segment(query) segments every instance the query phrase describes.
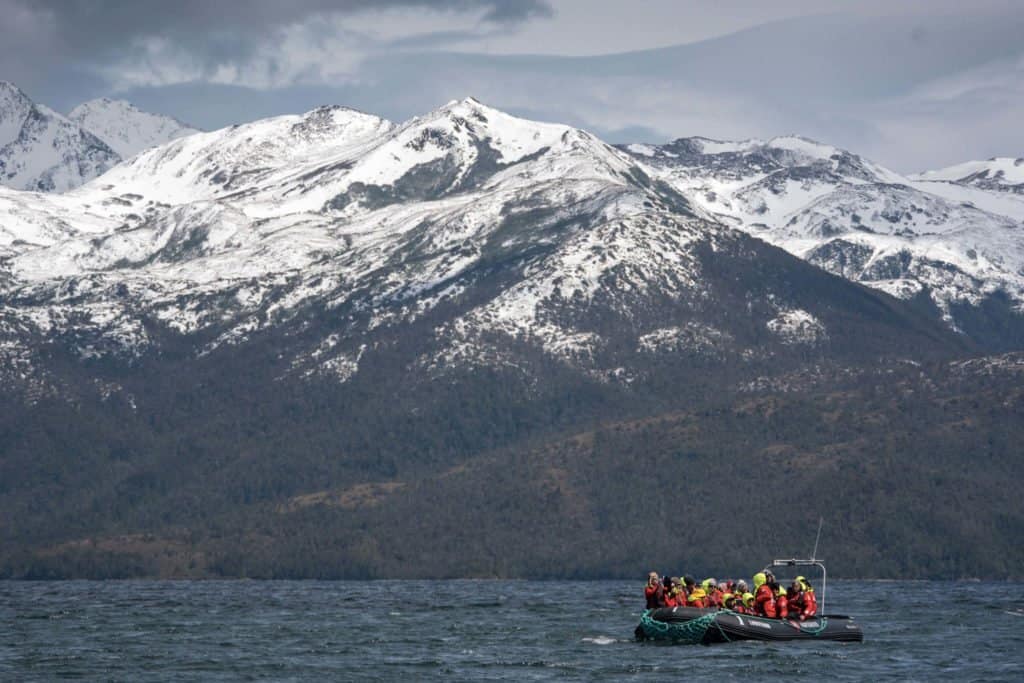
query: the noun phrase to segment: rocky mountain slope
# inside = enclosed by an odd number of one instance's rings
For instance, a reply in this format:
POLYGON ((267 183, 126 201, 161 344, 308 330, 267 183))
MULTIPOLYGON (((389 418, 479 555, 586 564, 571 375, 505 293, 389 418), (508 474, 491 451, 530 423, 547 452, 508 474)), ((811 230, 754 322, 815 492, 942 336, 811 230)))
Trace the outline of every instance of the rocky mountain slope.
MULTIPOLYGON (((859 512, 855 501, 904 458, 916 477, 928 477, 936 443, 971 445, 977 425, 1010 420, 985 452, 995 477, 1020 464, 1014 442, 1019 358, 963 360, 999 346, 951 327, 958 309, 865 286, 750 235, 742 221, 777 196, 819 191, 826 177, 849 188, 900 185, 882 169, 836 150, 825 157, 797 139, 727 160, 721 178, 765 168, 763 182, 728 205, 689 183, 681 147, 620 150, 577 128, 518 119, 468 98, 399 124, 343 107, 328 107, 176 139, 141 153, 74 191, 49 194, 0 189, 0 481, 0 576, 153 575, 172 557, 171 575, 326 575, 294 564, 298 556, 343 576, 381 575, 412 560, 378 532, 407 521, 403 535, 424 575, 453 573, 460 558, 472 557, 471 573, 543 575, 632 571, 629 558, 611 552, 574 564, 572 554, 524 551, 546 512, 563 515, 545 546, 573 549, 572 536, 627 546, 628 520, 652 507, 665 522, 678 499, 708 501, 717 462, 741 478, 763 467, 787 466, 778 494, 829 487, 850 492, 841 510, 859 550, 881 540, 863 514, 891 515, 890 506, 859 512), (452 529, 454 519, 479 519, 502 543, 452 529), (652 469, 671 478, 640 505, 652 469), (841 442, 843 454, 817 461, 815 452, 841 442), (488 481, 529 495, 486 494, 488 481), (973 406, 967 419, 954 414, 958 400, 973 406), (516 500, 530 501, 529 525, 516 500)), ((982 505, 956 502, 967 524, 919 512, 921 528, 955 531, 1001 518, 1011 538, 1023 522, 997 497, 982 505)), ((1005 571, 974 557, 962 567, 923 551, 909 560, 918 575, 1005 571)), ((765 227, 816 240, 821 222, 802 212, 800 220, 765 227)), ((969 232, 980 209, 961 206, 949 216, 969 232)), ((774 496, 751 496, 750 515, 772 515, 774 496)), ((911 216, 887 237, 925 228, 929 218, 911 216)), ((992 235, 1010 227, 990 213, 992 235)), ((750 517, 738 516, 734 534, 749 530, 750 517)), ((962 454, 956 448, 941 456, 945 468, 962 454)))
POLYGON ((914 178, 904 177, 849 152, 798 137, 783 137, 765 141, 722 142, 700 138, 684 138, 663 146, 631 145, 624 148, 661 178, 719 220, 765 240, 831 272, 907 300, 929 298, 952 327, 1012 347, 1022 338, 1018 319, 1024 303, 1024 199, 1011 190, 1015 177, 1010 162, 994 162, 985 170, 969 165, 914 178), (976 312, 987 310, 987 324, 976 312))
POLYGON ((44 106, 35 103, 13 84, 0 81, 0 184, 18 189, 46 192, 62 192, 100 174, 120 161, 120 157, 108 145, 73 121, 44 106))
POLYGON ((123 159, 128 159, 144 150, 177 138, 200 132, 170 117, 143 111, 126 101, 98 98, 79 105, 68 114, 68 118, 81 126, 103 141, 123 159))

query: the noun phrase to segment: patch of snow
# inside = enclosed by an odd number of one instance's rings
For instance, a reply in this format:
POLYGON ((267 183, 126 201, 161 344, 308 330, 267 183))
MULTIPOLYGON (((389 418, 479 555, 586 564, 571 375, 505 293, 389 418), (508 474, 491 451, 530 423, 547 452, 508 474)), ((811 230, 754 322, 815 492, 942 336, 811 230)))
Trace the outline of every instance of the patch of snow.
POLYGON ((815 316, 802 309, 788 309, 780 312, 777 316, 766 323, 768 330, 780 338, 784 344, 815 344, 827 339, 828 337, 825 327, 815 316))

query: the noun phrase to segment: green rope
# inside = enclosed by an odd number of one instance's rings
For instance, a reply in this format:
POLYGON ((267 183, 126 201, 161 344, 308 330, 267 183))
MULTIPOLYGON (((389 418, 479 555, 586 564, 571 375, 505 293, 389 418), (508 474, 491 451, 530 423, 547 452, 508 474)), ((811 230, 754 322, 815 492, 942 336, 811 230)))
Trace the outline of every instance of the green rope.
POLYGON ((818 629, 814 630, 808 630, 803 627, 803 622, 797 621, 796 622, 799 626, 799 628, 802 632, 817 636, 824 631, 827 626, 827 618, 823 617, 819 617, 818 620, 820 625, 818 629))
MULTIPOLYGON (((727 642, 733 642, 717 621, 716 617, 725 614, 738 614, 730 610, 724 609, 717 612, 711 613, 683 622, 663 622, 654 619, 650 616, 653 610, 646 610, 641 617, 640 624, 645 634, 649 638, 660 640, 669 640, 676 643, 687 644, 699 644, 703 642, 706 633, 712 625, 717 628, 723 639, 727 642)), ((800 621, 786 619, 793 625, 803 632, 815 637, 822 633, 827 627, 827 617, 818 617, 819 627, 814 630, 805 629, 800 621)))
POLYGON ((650 617, 651 610, 647 610, 641 617, 640 622, 645 634, 650 638, 668 640, 676 643, 687 644, 698 644, 703 642, 703 638, 710 627, 714 625, 721 631, 721 627, 716 623, 715 619, 718 613, 707 614, 684 622, 661 622, 650 617))

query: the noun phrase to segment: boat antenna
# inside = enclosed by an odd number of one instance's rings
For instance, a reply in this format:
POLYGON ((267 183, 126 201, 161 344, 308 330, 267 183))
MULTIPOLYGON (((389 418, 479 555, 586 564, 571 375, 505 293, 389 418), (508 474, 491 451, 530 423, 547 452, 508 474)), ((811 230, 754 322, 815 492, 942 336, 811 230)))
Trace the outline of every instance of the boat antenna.
POLYGON ((811 555, 811 559, 814 560, 817 558, 817 552, 819 544, 823 521, 823 516, 819 516, 819 522, 814 548, 811 555))

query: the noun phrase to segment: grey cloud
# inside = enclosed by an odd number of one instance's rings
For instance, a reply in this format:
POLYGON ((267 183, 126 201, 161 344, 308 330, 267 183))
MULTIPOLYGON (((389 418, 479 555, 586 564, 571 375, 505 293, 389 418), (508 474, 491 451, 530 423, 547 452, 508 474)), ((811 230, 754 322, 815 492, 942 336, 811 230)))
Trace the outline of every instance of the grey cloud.
POLYGON ((80 47, 101 45, 111 38, 123 41, 142 35, 182 35, 186 33, 208 35, 269 31, 286 24, 296 23, 318 14, 351 14, 373 10, 404 8, 459 12, 482 12, 483 21, 498 23, 513 23, 552 14, 552 8, 543 0, 288 0, 248 0, 244 3, 203 0, 178 0, 174 2, 145 1, 125 2, 117 0, 8 0, 8 4, 19 5, 50 15, 65 37, 80 47))
POLYGON ((243 63, 256 49, 273 42, 276 32, 287 26, 313 21, 319 16, 348 16, 370 11, 404 9, 479 15, 482 31, 508 28, 531 19, 551 16, 554 12, 546 0, 253 0, 238 2, 202 0, 155 1, 83 0, 0 0, 0 77, 16 81, 29 88, 48 90, 45 83, 59 71, 85 73, 94 67, 138 60, 144 56, 137 47, 140 39, 159 37, 186 52, 190 57, 211 70, 220 64, 243 63))
MULTIPOLYGON (((360 50, 353 77, 345 82, 317 80, 317 75, 261 90, 197 82, 165 87, 136 87, 118 95, 206 128, 282 113, 294 113, 327 103, 341 103, 400 120, 469 94, 512 113, 582 126, 615 141, 661 140, 693 134, 728 139, 798 133, 857 151, 904 172, 983 156, 1024 154, 1024 61, 1024 14, 1014 2, 918 3, 919 7, 890 16, 882 12, 805 16, 762 25, 718 38, 677 46, 590 57, 476 54, 437 50, 517 28, 500 22, 521 22, 552 15, 548 3, 452 2, 395 2, 388 6, 441 8, 453 12, 472 12, 473 21, 435 32, 409 32, 390 39, 345 36, 360 50)), ((178 20, 163 8, 157 16, 168 16, 165 35, 185 34, 202 16, 208 27, 182 39, 216 43, 195 48, 210 60, 235 59, 258 37, 287 21, 308 20, 328 5, 335 11, 357 12, 382 4, 303 2, 293 6, 257 0, 250 15, 233 26, 223 3, 178 20)), ((42 101, 66 110, 89 95, 110 94, 88 71, 82 76, 66 64, 41 81, 50 92, 28 89, 42 101)), ((59 46, 60 16, 20 12, 24 32, 38 37, 40 59, 45 60, 49 41, 59 46)), ((154 18, 141 17, 102 30, 113 50, 124 49, 118 31, 141 36, 152 30, 154 18)), ((21 41, 17 60, 8 58, 0 26, 0 59, 19 69, 33 41, 21 41)))
POLYGON ((1011 86, 998 83, 971 96, 941 101, 923 100, 917 93, 923 86, 989 65, 1011 62, 1024 52, 1024 14, 1009 6, 1004 11, 983 13, 969 7, 957 12, 870 16, 831 15, 799 18, 767 24, 715 39, 672 47, 592 57, 466 55, 455 53, 380 56, 367 61, 364 71, 385 82, 405 81, 402 99, 421 101, 420 110, 461 94, 472 94, 501 108, 540 111, 557 120, 582 122, 592 130, 612 132, 641 128, 648 139, 656 132, 666 138, 693 135, 727 138, 761 137, 797 133, 866 153, 900 171, 920 170, 921 166, 962 161, 966 148, 989 154, 995 139, 1006 141, 1001 155, 1020 154, 1018 132, 999 111, 1016 111, 1024 96, 1011 86), (912 121, 924 121, 940 135, 927 153, 922 137, 913 134, 912 121), (949 136, 957 139, 956 157, 952 147, 935 142, 949 136))

